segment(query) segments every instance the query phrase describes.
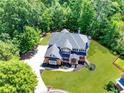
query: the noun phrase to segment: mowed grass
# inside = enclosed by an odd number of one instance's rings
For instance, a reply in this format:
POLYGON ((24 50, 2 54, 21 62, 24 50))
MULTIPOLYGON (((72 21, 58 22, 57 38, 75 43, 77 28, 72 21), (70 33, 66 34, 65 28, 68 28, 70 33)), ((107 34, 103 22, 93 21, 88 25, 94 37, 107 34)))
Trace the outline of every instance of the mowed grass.
POLYGON ((40 45, 48 45, 48 40, 50 39, 51 33, 46 33, 48 34, 44 37, 43 38, 40 43, 40 45))
POLYGON ((116 56, 112 55, 106 48, 102 46, 98 43, 94 41, 91 41, 91 43, 89 51, 88 60, 92 63, 96 64, 96 70, 92 72, 93 71, 90 71, 85 68, 77 72, 60 72, 44 71, 42 75, 44 81, 47 86, 52 86, 53 88, 62 89, 69 91, 71 93, 106 93, 108 92, 104 90, 104 85, 110 81, 112 80, 113 81, 119 77, 120 75, 120 74, 119 70, 111 63, 115 60, 116 56))

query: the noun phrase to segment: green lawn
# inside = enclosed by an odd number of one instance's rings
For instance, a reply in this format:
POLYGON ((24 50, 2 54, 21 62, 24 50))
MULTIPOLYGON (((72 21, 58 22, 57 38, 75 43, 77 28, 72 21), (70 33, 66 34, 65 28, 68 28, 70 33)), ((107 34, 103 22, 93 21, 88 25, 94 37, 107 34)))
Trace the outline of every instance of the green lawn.
POLYGON ((115 59, 116 57, 113 55, 105 48, 96 42, 92 40, 91 45, 89 50, 89 54, 88 58, 90 62, 96 64, 96 71, 90 72, 92 71, 89 71, 85 68, 77 72, 60 72, 44 71, 42 75, 44 81, 47 86, 52 86, 52 87, 66 90, 72 93, 108 93, 104 90, 104 86, 108 81, 113 80, 114 80, 120 76, 120 72, 119 71, 112 63, 115 59))
POLYGON ((44 37, 43 38, 40 43, 42 45, 47 45, 48 43, 48 41, 51 35, 50 33, 46 33, 48 34, 44 37))

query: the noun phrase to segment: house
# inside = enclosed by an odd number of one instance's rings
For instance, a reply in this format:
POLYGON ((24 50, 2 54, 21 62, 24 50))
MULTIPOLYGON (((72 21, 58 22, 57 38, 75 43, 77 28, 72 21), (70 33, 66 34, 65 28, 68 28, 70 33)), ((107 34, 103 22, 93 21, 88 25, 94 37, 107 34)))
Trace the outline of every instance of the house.
POLYGON ((49 41, 48 48, 45 55, 44 63, 52 65, 56 65, 69 64, 83 64, 85 61, 85 59, 87 55, 87 53, 89 46, 90 41, 86 35, 83 35, 79 33, 79 30, 78 33, 70 33, 67 29, 63 29, 61 32, 53 32, 49 41))

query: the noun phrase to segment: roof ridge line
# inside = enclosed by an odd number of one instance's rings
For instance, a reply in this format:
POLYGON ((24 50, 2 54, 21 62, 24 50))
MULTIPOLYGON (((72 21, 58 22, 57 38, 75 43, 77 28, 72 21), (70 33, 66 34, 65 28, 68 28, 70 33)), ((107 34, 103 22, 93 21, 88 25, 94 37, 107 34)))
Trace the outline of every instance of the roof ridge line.
POLYGON ((71 32, 70 34, 71 36, 76 44, 77 44, 78 48, 80 48, 80 47, 73 36, 72 36, 71 32))
POLYGON ((65 34, 65 33, 61 36, 60 36, 58 40, 57 41, 57 42, 61 40, 61 39, 65 34))

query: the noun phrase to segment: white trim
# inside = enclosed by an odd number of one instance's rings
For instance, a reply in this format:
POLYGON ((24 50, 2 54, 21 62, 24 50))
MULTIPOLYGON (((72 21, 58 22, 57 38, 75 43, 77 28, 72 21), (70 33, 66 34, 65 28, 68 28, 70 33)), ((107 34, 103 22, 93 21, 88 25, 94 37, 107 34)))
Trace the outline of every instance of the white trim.
POLYGON ((120 87, 124 89, 124 86, 119 82, 120 78, 116 80, 116 84, 120 85, 120 87))

